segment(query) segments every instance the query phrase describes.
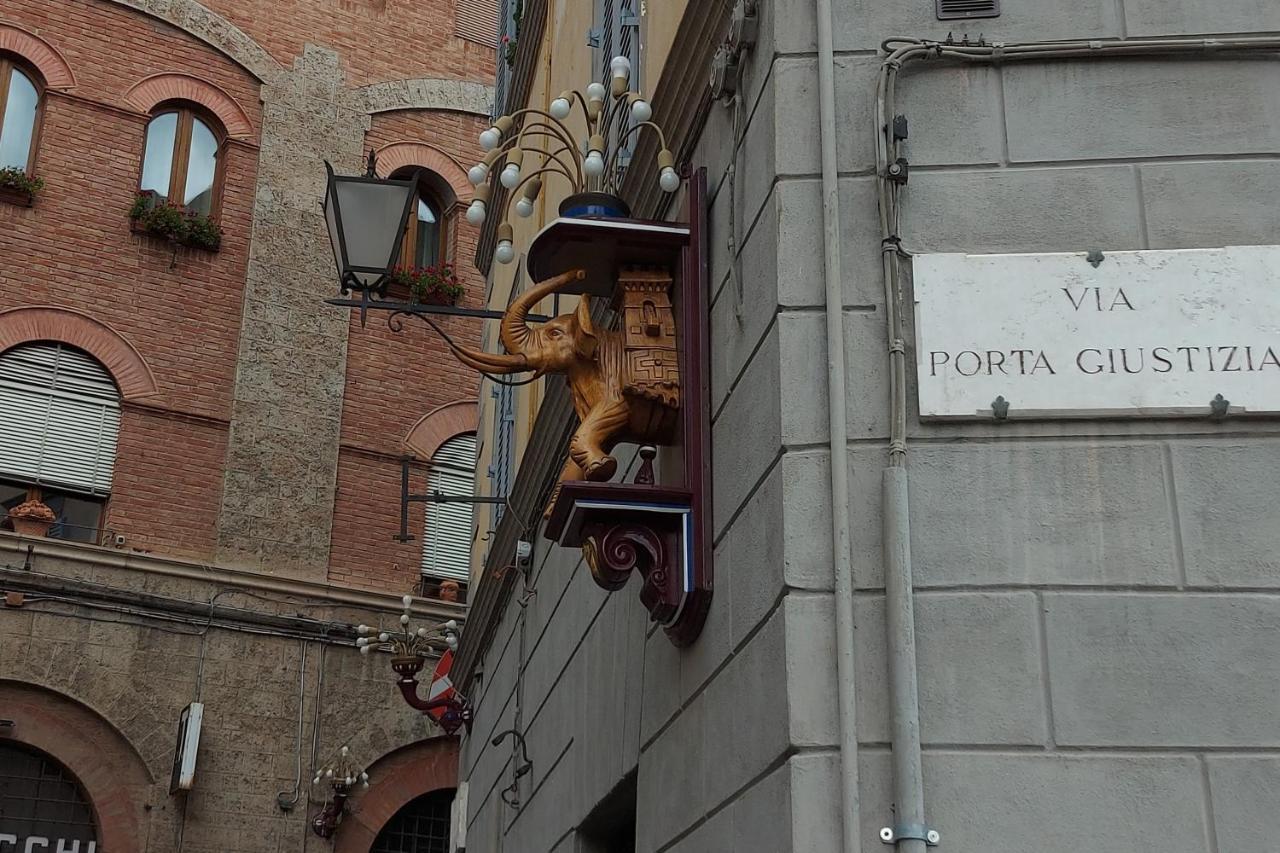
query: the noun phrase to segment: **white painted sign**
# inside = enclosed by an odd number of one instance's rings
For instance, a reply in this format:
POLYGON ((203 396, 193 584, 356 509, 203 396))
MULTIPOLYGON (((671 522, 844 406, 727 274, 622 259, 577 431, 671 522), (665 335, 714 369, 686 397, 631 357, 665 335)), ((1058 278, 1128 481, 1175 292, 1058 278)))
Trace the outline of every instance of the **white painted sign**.
POLYGON ((1001 397, 1008 403, 1008 417, 1210 415, 1217 394, 1230 403, 1230 413, 1280 413, 1280 246, 1109 252, 1095 268, 1083 253, 994 255, 928 254, 913 257, 920 416, 943 418, 992 418, 992 402, 1001 397))

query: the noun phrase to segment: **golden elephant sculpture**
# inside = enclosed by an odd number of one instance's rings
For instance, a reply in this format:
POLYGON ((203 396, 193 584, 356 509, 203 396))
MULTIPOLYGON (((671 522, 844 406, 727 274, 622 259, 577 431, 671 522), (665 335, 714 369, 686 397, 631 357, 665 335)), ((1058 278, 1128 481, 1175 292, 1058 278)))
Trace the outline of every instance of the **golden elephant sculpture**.
POLYGON ((532 371, 537 375, 558 373, 566 375, 580 425, 571 440, 568 460, 559 480, 609 481, 618 467, 611 452, 618 442, 668 444, 674 433, 680 401, 680 382, 674 320, 669 295, 671 277, 666 271, 641 268, 622 269, 618 282, 624 326, 620 330, 597 329, 591 317, 590 298, 584 295, 573 313, 561 315, 536 328, 530 328, 526 318, 533 305, 567 285, 585 278, 583 270, 574 270, 539 283, 522 294, 507 308, 501 321, 500 338, 508 354, 493 354, 458 346, 454 353, 464 364, 484 372, 504 374, 532 371))

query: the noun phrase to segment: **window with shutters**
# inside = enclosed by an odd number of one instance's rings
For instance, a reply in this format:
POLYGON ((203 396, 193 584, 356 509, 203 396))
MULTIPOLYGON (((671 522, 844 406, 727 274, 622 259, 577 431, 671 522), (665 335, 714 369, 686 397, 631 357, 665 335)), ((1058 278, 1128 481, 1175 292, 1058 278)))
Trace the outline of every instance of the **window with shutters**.
MULTIPOLYGON (((638 12, 639 0, 596 0, 596 22, 590 40, 595 49, 596 79, 608 86, 611 75, 611 62, 615 56, 625 56, 631 63, 631 90, 642 94, 641 39, 640 18, 638 12)), ((632 129, 633 121, 629 110, 621 110, 604 133, 611 147, 618 152, 614 166, 620 177, 629 164, 634 147, 634 134, 627 133, 632 129)))
POLYGON ((40 499, 59 516, 49 536, 82 541, 98 541, 102 507, 111 488, 120 420, 120 395, 112 378, 102 365, 84 352, 59 343, 38 343, 16 347, 0 354, 0 505, 5 512, 28 499, 40 499))
POLYGON ((506 104, 514 63, 516 46, 518 42, 520 21, 523 15, 524 0, 500 0, 498 7, 497 57, 496 70, 494 115, 499 116, 517 108, 520 105, 510 105, 506 104))
MULTIPOLYGON (((493 434, 493 447, 488 474, 491 481, 491 494, 495 497, 504 497, 509 496, 513 471, 514 425, 515 416, 514 409, 515 389, 509 385, 496 385, 492 392, 495 403, 493 434)), ((505 507, 501 504, 495 504, 493 521, 496 526, 503 516, 505 507)))
MULTIPOLYGON (((428 502, 426 506, 421 571, 425 578, 456 580, 465 585, 470 575, 470 550, 473 537, 473 504, 469 502, 428 502)), ((446 496, 471 497, 475 493, 476 439, 474 433, 454 437, 443 443, 430 460, 428 475, 428 493, 438 492, 446 496)))

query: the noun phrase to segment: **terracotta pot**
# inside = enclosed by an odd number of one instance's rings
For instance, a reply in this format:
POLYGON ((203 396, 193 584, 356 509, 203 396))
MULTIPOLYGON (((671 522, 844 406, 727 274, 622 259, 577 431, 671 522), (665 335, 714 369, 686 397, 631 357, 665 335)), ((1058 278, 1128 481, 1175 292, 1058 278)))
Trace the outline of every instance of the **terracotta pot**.
POLYGON ((47 506, 37 500, 29 500, 9 510, 8 517, 13 525, 15 532, 23 536, 40 537, 46 536, 50 528, 57 519, 56 514, 47 506))

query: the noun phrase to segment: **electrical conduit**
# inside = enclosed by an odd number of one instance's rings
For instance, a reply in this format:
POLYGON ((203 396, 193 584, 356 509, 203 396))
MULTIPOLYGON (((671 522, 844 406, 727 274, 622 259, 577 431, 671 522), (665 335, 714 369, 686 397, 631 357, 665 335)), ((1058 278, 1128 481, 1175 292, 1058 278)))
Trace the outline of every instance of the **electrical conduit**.
POLYGON ((826 317, 832 532, 834 570, 836 649, 840 752, 843 853, 861 853, 855 698, 855 662, 852 567, 850 550, 845 368, 837 148, 837 138, 831 0, 815 0, 818 51, 819 105, 826 317))

